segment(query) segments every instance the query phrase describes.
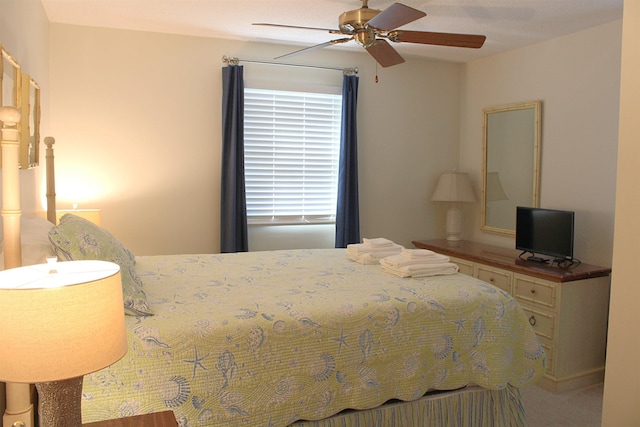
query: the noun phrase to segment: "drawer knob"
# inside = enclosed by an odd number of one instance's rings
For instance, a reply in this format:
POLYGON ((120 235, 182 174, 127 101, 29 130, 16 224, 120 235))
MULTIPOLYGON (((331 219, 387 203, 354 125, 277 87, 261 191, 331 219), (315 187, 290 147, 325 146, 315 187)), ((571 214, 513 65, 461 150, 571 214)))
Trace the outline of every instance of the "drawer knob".
POLYGON ((529 323, 533 326, 535 326, 537 322, 535 317, 533 314, 529 319, 529 323))
POLYGON ((493 277, 490 277, 489 280, 492 284, 495 280, 493 277))
POLYGON ((535 294, 536 292, 536 290, 532 288, 531 291, 530 289, 531 294, 535 294))

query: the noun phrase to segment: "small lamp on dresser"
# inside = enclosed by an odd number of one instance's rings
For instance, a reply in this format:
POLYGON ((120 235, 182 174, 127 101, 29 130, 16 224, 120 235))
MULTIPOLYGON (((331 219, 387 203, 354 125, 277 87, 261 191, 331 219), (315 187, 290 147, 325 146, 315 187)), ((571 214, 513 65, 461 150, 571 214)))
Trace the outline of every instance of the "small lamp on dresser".
POLYGON ((70 261, 21 267, 0 271, 0 382, 35 384, 39 395, 39 417, 41 427, 77 427, 81 425, 81 399, 83 375, 102 369, 116 362, 126 354, 127 349, 120 269, 117 264, 101 261, 70 261))
POLYGON ((463 229, 462 216, 462 212, 458 204, 461 202, 474 202, 477 200, 474 193, 467 173, 454 172, 444 173, 440 176, 435 190, 430 201, 443 202, 450 202, 450 206, 447 212, 446 221, 446 226, 447 240, 452 241, 459 241, 463 229))

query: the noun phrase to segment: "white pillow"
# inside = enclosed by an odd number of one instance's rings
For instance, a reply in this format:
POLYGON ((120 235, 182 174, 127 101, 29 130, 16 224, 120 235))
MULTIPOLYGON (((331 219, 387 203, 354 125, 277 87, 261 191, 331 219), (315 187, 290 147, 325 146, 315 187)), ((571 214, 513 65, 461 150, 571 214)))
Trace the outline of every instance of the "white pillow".
MULTIPOLYGON (((54 249, 49 240, 48 235, 49 231, 55 226, 45 219, 38 217, 27 217, 21 216, 21 240, 22 266, 46 263, 46 257, 56 257, 54 249)), ((0 270, 4 269, 4 240, 0 244, 0 270)))

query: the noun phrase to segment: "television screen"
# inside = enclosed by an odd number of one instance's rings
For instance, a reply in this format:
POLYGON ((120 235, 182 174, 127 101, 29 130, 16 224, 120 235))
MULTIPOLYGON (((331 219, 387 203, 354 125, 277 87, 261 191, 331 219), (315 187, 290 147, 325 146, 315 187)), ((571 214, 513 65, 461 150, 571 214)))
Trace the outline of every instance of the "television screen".
POLYGON ((538 254, 545 255, 564 260, 571 260, 573 256, 574 226, 574 212, 548 209, 525 207, 518 206, 516 218, 516 249, 532 253, 532 257, 527 258, 534 261, 547 261, 534 256, 538 254))

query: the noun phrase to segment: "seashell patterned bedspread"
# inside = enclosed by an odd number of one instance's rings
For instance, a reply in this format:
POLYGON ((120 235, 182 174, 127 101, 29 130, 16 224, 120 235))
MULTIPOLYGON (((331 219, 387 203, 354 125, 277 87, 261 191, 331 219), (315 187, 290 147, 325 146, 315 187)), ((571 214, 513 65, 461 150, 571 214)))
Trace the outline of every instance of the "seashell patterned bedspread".
POLYGON ((152 256, 138 257, 136 266, 155 316, 127 318, 129 349, 124 358, 107 369, 85 376, 82 402, 84 423, 100 420, 171 409, 182 426, 285 426, 299 419, 323 419, 346 408, 359 409, 375 407, 390 399, 415 400, 431 389, 455 389, 471 383, 492 389, 531 384, 542 375, 545 365, 545 353, 517 302, 508 294, 484 282, 462 274, 413 279, 396 277, 382 271, 380 265, 362 265, 347 259, 343 249, 254 252, 233 254, 152 256))

